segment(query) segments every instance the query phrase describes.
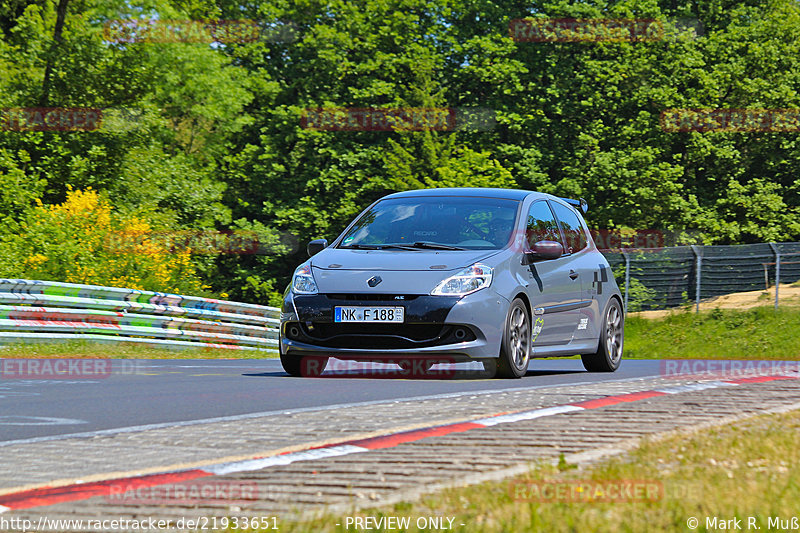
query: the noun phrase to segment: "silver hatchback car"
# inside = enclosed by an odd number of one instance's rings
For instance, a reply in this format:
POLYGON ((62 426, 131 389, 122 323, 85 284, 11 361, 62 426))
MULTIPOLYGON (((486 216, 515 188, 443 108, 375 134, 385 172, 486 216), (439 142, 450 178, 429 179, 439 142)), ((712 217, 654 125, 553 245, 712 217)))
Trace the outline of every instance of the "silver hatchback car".
POLYGON ((382 362, 419 361, 426 371, 442 360, 454 362, 480 361, 487 372, 500 377, 517 378, 525 374, 531 358, 580 355, 587 371, 615 371, 620 365, 623 348, 624 319, 620 293, 605 257, 598 251, 582 217, 587 203, 530 191, 482 188, 448 188, 408 191, 389 195, 368 206, 330 245, 323 238, 308 243, 309 260, 297 267, 283 300, 280 329, 280 357, 284 369, 292 376, 321 374, 331 356, 342 360, 382 362))

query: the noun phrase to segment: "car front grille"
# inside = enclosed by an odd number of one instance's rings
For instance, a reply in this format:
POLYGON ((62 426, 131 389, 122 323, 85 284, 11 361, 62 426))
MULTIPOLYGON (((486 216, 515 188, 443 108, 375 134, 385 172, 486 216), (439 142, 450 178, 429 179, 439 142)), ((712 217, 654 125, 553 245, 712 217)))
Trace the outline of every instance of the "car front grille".
POLYGON ((392 294, 355 293, 339 294, 329 293, 324 295, 330 300, 335 301, 374 301, 397 302, 405 302, 412 301, 420 295, 392 294))
POLYGON ((297 340, 323 347, 353 349, 410 349, 472 341, 476 338, 471 329, 465 326, 434 324, 344 323, 312 322, 310 326, 306 324, 299 324, 302 335, 297 340))

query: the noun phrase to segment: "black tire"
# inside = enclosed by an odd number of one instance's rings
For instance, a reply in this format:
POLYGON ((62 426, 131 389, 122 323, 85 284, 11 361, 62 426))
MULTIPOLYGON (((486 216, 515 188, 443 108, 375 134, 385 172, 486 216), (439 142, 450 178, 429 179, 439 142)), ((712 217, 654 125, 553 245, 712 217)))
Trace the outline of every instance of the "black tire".
POLYGON ((490 359, 481 359, 480 361, 483 366, 483 371, 480 377, 484 379, 491 379, 497 376, 498 358, 492 358, 490 359))
POLYGON ((324 371, 328 362, 329 357, 309 356, 300 357, 296 356, 288 356, 281 354, 280 358, 283 369, 291 376, 296 377, 319 377, 324 371))
POLYGON ((624 339, 624 317, 620 303, 616 298, 611 298, 604 313, 597 350, 594 354, 582 354, 581 358, 585 369, 590 372, 614 372, 619 368, 622 358, 624 339))
MULTIPOLYGON (((501 344, 500 356, 496 361, 496 376, 503 378, 520 378, 526 374, 531 352, 531 331, 530 320, 527 309, 522 300, 517 298, 511 304, 504 325, 503 338, 501 344)), ((490 360, 484 363, 484 368, 488 371, 492 370, 490 360)))

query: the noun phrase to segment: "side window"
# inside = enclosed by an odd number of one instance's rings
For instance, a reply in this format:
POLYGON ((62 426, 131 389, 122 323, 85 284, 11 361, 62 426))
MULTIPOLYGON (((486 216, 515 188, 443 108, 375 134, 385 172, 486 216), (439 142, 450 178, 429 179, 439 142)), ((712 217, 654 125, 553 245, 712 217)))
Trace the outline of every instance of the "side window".
POLYGON ((526 236, 529 247, 541 240, 548 240, 557 242, 561 242, 561 239, 555 218, 547 202, 543 200, 532 203, 527 217, 526 236))
POLYGON ((556 202, 552 202, 552 206, 564 232, 566 243, 566 253, 572 253, 577 252, 583 249, 587 246, 587 241, 586 236, 577 214, 571 209, 556 202))

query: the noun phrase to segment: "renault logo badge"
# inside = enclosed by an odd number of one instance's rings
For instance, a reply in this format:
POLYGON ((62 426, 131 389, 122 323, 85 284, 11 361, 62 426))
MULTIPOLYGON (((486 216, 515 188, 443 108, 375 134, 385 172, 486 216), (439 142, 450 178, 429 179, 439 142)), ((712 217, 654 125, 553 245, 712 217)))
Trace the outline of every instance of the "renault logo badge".
POLYGON ((381 283, 383 279, 379 276, 372 276, 367 282, 370 287, 374 287, 381 283))

